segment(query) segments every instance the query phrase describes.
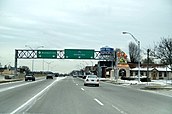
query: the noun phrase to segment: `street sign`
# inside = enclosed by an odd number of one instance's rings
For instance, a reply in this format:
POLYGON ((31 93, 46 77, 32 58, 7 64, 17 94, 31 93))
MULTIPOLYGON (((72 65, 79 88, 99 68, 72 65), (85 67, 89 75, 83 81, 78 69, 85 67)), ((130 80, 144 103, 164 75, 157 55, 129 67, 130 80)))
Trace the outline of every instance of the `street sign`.
POLYGON ((111 48, 107 46, 105 47, 100 48, 100 54, 102 55, 106 55, 104 56, 109 55, 113 55, 114 53, 114 48, 111 48))
POLYGON ((64 50, 65 54, 65 59, 94 59, 94 50, 90 50, 80 49, 66 49, 64 50))
POLYGON ((56 59, 57 57, 57 50, 37 50, 37 58, 41 58, 50 59, 56 59))

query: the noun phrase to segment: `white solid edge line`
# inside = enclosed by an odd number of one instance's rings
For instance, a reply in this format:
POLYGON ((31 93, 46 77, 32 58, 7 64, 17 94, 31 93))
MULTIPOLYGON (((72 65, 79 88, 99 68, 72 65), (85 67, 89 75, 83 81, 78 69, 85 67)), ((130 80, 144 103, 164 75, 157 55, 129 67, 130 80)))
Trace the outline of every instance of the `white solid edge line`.
POLYGON ((42 94, 47 90, 56 82, 60 80, 61 79, 56 79, 54 82, 49 85, 44 89, 37 94, 26 102, 13 111, 9 114, 14 114, 20 110, 24 107, 26 106, 35 99, 42 94))
POLYGON ((104 104, 99 101, 99 100, 95 98, 94 100, 100 105, 103 106, 104 104))

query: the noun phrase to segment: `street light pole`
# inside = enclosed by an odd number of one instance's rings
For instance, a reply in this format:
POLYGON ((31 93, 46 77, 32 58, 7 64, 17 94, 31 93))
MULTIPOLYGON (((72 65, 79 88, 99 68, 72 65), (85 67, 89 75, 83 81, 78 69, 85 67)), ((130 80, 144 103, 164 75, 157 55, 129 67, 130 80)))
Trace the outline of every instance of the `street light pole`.
MULTIPOLYGON (((32 63, 32 73, 34 69, 34 58, 33 56, 32 63)), ((24 46, 27 47, 28 47, 32 50, 34 50, 31 46, 27 45, 24 46)), ((38 46, 35 50, 39 48, 44 48, 44 46, 38 46)))
POLYGON ((122 32, 122 34, 128 34, 132 36, 132 37, 138 45, 138 82, 140 82, 140 41, 135 38, 134 35, 130 34, 132 33, 126 32, 122 32))
POLYGON ((44 73, 44 60, 43 58, 42 65, 42 70, 44 73))
POLYGON ((50 64, 54 61, 49 62, 45 61, 47 63, 48 67, 48 72, 49 70, 50 64))
POLYGON ((115 78, 117 82, 118 80, 118 52, 116 48, 115 54, 116 58, 115 59, 115 71, 116 69, 115 74, 115 78))

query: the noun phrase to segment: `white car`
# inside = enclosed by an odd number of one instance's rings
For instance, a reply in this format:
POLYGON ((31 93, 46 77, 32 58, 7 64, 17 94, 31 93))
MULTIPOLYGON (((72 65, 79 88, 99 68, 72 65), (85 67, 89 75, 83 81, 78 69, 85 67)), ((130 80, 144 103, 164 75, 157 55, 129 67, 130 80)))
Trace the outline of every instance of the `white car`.
POLYGON ((47 74, 46 79, 53 79, 54 75, 55 74, 47 74))
POLYGON ((98 87, 99 87, 99 78, 95 75, 87 75, 85 79, 84 80, 84 86, 90 85, 94 85, 98 87))

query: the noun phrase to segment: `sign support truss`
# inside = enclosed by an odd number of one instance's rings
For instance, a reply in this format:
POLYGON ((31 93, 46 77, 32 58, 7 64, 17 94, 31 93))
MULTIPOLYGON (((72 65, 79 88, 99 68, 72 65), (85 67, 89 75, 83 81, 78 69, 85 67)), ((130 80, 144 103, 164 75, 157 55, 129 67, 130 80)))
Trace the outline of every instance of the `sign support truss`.
MULTIPOLYGON (((46 58, 43 57, 41 58, 37 56, 39 55, 38 52, 39 51, 41 50, 30 50, 16 49, 15 52, 15 76, 17 73, 17 60, 20 59, 66 59, 65 56, 65 51, 63 50, 54 50, 52 51, 57 51, 56 55, 55 53, 56 57, 57 58, 53 58, 49 57, 51 58, 46 58)), ((95 60, 101 60, 99 59, 103 60, 102 56, 101 58, 100 55, 100 51, 94 51, 94 58, 91 58, 95 60)), ((47 51, 48 52, 53 50, 44 50, 42 51, 47 51)))

